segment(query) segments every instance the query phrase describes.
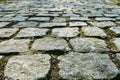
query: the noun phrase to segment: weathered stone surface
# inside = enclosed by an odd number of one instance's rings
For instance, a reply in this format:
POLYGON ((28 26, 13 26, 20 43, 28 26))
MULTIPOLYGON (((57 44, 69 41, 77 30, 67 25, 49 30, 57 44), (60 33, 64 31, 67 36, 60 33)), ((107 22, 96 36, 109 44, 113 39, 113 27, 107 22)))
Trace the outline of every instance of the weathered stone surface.
POLYGON ((17 37, 29 37, 42 36, 46 35, 46 34, 49 29, 44 29, 40 28, 42 29, 38 28, 24 28, 26 29, 22 29, 17 35, 17 37))
POLYGON ((8 38, 15 34, 19 29, 17 28, 3 28, 1 29, 0 30, 0 38, 8 38))
POLYGON ((31 21, 49 21, 50 19, 50 17, 32 17, 28 19, 31 21))
POLYGON ((36 22, 32 21, 28 21, 26 22, 20 22, 12 27, 16 27, 19 28, 28 27, 35 27, 39 24, 36 22))
POLYGON ((10 58, 6 66, 5 65, 5 69, 4 73, 6 77, 7 76, 10 80, 19 80, 17 79, 22 80, 36 80, 45 78, 48 73, 50 69, 50 63, 49 61, 51 57, 49 55, 45 54, 36 54, 34 55, 28 55, 14 56, 10 58))
POLYGON ((64 23, 58 23, 55 22, 51 23, 42 23, 38 26, 41 27, 62 27, 66 26, 66 25, 65 21, 64 23))
POLYGON ((91 24, 93 26, 103 28, 109 27, 116 26, 116 24, 110 21, 107 21, 103 22, 89 22, 89 24, 91 24))
POLYGON ((100 13, 83 13, 80 15, 84 16, 91 17, 100 17, 104 16, 100 13))
POLYGON ((105 17, 116 17, 120 15, 117 14, 104 14, 105 17))
POLYGON ((58 17, 59 15, 60 14, 56 14, 54 13, 55 14, 48 13, 50 14, 44 14, 46 13, 42 14, 44 13, 39 13, 35 16, 44 17, 58 17))
POLYGON ((58 64, 58 65, 60 69, 59 74, 61 78, 62 76, 62 79, 73 80, 80 80, 84 79, 87 80, 102 79, 111 79, 117 76, 118 72, 118 70, 115 64, 112 62, 107 54, 92 53, 88 53, 84 54, 82 53, 73 52, 69 53, 69 54, 58 57, 59 61, 60 60, 58 64))
POLYGON ((95 18, 96 21, 115 21, 115 19, 114 18, 102 17, 98 17, 100 18, 95 18))
POLYGON ((12 18, 11 21, 26 21, 27 18, 28 20, 28 17, 20 16, 16 16, 12 18))
POLYGON ((104 40, 99 39, 95 38, 75 38, 70 40, 70 44, 72 45, 74 51, 83 52, 104 52, 109 51, 109 48, 108 50, 107 45, 104 40))
POLYGON ((107 36, 103 30, 97 27, 82 27, 81 29, 84 35, 86 36, 90 36, 90 37, 94 36, 95 37, 100 37, 105 38, 107 36))
POLYGON ((112 44, 113 42, 117 48, 116 52, 120 51, 120 38, 115 38, 111 40, 112 44))
POLYGON ((56 17, 51 21, 56 22, 66 22, 66 18, 58 17, 56 17))
POLYGON ((66 51, 70 50, 70 49, 67 43, 64 39, 54 38, 44 38, 40 39, 36 39, 34 43, 33 44, 31 49, 34 50, 43 50, 47 51, 52 50, 59 50, 66 51))
POLYGON ((54 28, 52 31, 52 36, 63 37, 73 37, 77 36, 80 32, 79 33, 79 28, 75 27, 76 28, 54 28))
POLYGON ((70 21, 89 21, 91 20, 87 17, 70 17, 70 21))
POLYGON ((7 27, 7 25, 11 24, 9 23, 11 22, 0 22, 0 28, 7 27))
POLYGON ((120 53, 117 53, 116 56, 119 61, 120 61, 120 53))
POLYGON ((120 27, 112 27, 108 29, 112 30, 111 31, 115 32, 116 35, 120 35, 120 27))
POLYGON ((69 23, 70 27, 79 26, 87 26, 87 23, 83 22, 71 22, 69 23))
POLYGON ((24 52, 29 50, 29 48, 30 40, 28 39, 23 39, 17 40, 12 39, 8 40, 5 41, 1 42, 0 43, 0 53, 4 53, 17 52, 24 52))

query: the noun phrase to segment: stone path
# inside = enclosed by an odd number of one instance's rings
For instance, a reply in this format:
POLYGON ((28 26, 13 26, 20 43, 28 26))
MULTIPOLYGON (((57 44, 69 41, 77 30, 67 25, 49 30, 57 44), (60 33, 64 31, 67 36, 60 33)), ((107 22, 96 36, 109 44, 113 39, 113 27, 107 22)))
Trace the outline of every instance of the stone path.
POLYGON ((105 80, 120 80, 120 7, 112 3, 107 0, 53 0, 10 0, 6 3, 0 3, 0 80, 105 80))

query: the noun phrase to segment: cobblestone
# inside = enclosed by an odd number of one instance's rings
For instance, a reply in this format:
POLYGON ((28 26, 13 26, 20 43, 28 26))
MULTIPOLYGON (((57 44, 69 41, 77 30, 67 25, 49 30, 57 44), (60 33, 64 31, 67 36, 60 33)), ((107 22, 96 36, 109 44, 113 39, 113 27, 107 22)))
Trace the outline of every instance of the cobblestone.
POLYGON ((70 27, 73 27, 76 26, 74 27, 79 26, 87 26, 87 23, 83 22, 71 22, 69 23, 70 27))
POLYGON ((51 19, 48 17, 33 17, 28 20, 32 21, 49 21, 51 19))
POLYGON ((102 40, 94 38, 74 38, 76 39, 71 39, 70 42, 72 46, 74 51, 83 52, 104 52, 109 51, 109 48, 108 50, 107 45, 104 40, 102 40))
POLYGON ((0 22, 0 28, 6 27, 6 26, 10 24, 10 22, 0 22))
POLYGON ((3 28, 1 29, 0 30, 0 38, 9 38, 17 32, 19 30, 16 28, 3 28))
POLYGON ((70 80, 77 79, 75 80, 84 79, 92 80, 95 79, 111 79, 116 76, 117 76, 118 72, 118 70, 114 63, 112 62, 107 54, 92 53, 88 53, 84 54, 82 53, 72 52, 72 53, 58 57, 58 58, 60 61, 58 65, 60 69, 59 73, 61 78, 70 80))
POLYGON ((114 32, 115 32, 116 36, 119 36, 120 34, 120 27, 111 27, 110 30, 114 32))
POLYGON ((49 29, 45 29, 35 28, 27 28, 20 30, 20 31, 17 35, 17 37, 32 37, 45 36, 47 32, 49 29))
POLYGON ((78 35, 79 35, 80 31, 79 33, 79 28, 75 27, 77 28, 56 28, 52 30, 52 36, 63 37, 74 37, 78 35))
POLYGON ((51 57, 50 56, 46 54, 41 54, 42 53, 38 54, 32 55, 27 55, 15 56, 11 57, 8 62, 5 68, 4 74, 10 79, 15 80, 19 79, 20 80, 25 80, 23 79, 32 80, 43 79, 44 77, 44 79, 48 76, 46 76, 48 73, 50 69, 50 63, 49 61, 51 57))

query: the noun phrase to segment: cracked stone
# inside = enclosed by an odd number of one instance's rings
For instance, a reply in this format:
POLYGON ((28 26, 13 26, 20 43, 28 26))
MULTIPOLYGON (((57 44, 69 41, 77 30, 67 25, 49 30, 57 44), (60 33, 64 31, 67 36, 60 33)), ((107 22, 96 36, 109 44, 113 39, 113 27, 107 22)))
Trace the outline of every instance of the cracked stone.
POLYGON ((27 22, 20 22, 17 24, 11 27, 21 28, 26 27, 35 27, 39 24, 38 23, 33 21, 29 21, 27 22))
POLYGON ((29 18, 29 21, 49 21, 50 19, 50 17, 33 17, 29 18))
POLYGON ((31 49, 34 50, 44 50, 42 51, 56 50, 66 51, 70 50, 70 49, 67 43, 64 39, 56 38, 51 38, 47 37, 49 38, 36 39, 34 43, 33 44, 31 49))
POLYGON ((3 28, 1 29, 0 30, 0 38, 8 38, 15 34, 19 29, 17 28, 3 28))
POLYGON ((118 74, 118 70, 115 64, 112 62, 107 54, 93 53, 86 53, 86 54, 75 52, 71 52, 71 53, 61 56, 58 57, 59 62, 58 64, 59 70, 60 68, 59 74, 61 78, 62 76, 62 79, 73 80, 79 80, 83 79, 87 80, 91 80, 95 79, 96 80, 107 79, 111 79, 117 76, 118 74))
POLYGON ((97 27, 82 27, 81 29, 84 35, 86 36, 95 37, 99 37, 103 38, 107 37, 107 36, 103 30, 97 27))
POLYGON ((115 23, 110 21, 105 21, 107 22, 89 22, 89 24, 91 24, 93 26, 103 28, 115 26, 117 25, 115 23))
POLYGON ((52 31, 52 36, 63 37, 74 37, 78 35, 79 35, 80 31, 79 33, 79 28, 75 27, 77 28, 54 28, 52 31))
POLYGON ((119 52, 120 50, 120 38, 115 38, 111 40, 112 44, 113 42, 117 48, 118 49, 114 51, 119 52))
POLYGON ((0 42, 0 53, 6 53, 19 52, 25 52, 29 50, 29 48, 30 40, 28 39, 23 39, 17 40, 11 39, 9 40, 8 40, 0 42))
POLYGON ((115 32, 116 35, 120 35, 120 27, 112 27, 108 29, 112 30, 111 31, 115 32))
POLYGON ((74 51, 83 52, 104 52, 109 51, 109 48, 108 50, 107 45, 105 41, 100 39, 94 38, 73 38, 75 39, 70 39, 70 43, 73 48, 74 51))
POLYGON ((29 37, 42 36, 46 35, 46 33, 47 33, 49 29, 44 29, 40 28, 42 29, 38 28, 25 28, 21 30, 17 35, 17 37, 29 37))
POLYGON ((0 28, 7 27, 10 23, 11 22, 0 22, 0 28))
POLYGON ((4 74, 7 78, 8 76, 8 79, 17 80, 35 80, 42 79, 46 79, 47 76, 46 76, 48 73, 50 69, 50 63, 49 61, 51 57, 47 54, 42 54, 39 52, 41 54, 27 55, 20 55, 11 57, 8 62, 6 66, 5 67, 4 74))
POLYGON ((87 26, 87 23, 83 22, 71 22, 69 23, 70 27, 73 27, 76 26, 74 27, 79 26, 87 26))
POLYGON ((65 22, 59 23, 54 22, 52 23, 42 23, 38 26, 41 27, 62 27, 66 26, 66 23, 65 22))

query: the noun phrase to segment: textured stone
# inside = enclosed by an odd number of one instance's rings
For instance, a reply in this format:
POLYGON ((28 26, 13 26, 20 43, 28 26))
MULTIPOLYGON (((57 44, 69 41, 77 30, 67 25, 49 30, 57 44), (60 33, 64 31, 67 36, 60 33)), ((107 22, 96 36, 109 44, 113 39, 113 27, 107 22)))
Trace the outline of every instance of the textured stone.
POLYGON ((70 43, 72 46, 74 51, 83 52, 104 52, 109 51, 109 48, 108 50, 107 45, 104 40, 99 39, 95 38, 73 38, 75 39, 70 39, 70 43))
POLYGON ((44 17, 58 17, 60 15, 58 14, 54 14, 56 13, 52 14, 51 13, 47 14, 40 13, 35 16, 44 17))
POLYGON ((79 26, 87 26, 87 23, 83 22, 71 22, 69 23, 70 27, 79 26))
POLYGON ((12 27, 16 27, 19 28, 28 27, 36 27, 38 24, 39 23, 32 21, 27 22, 29 21, 25 22, 20 22, 12 27))
POLYGON ((119 61, 120 61, 120 53, 117 53, 116 56, 119 61))
POLYGON ((117 50, 115 51, 119 52, 120 50, 120 38, 115 38, 111 40, 112 44, 113 42, 117 48, 117 50))
POLYGON ((114 18, 102 17, 97 18, 99 17, 95 18, 96 21, 115 21, 115 19, 114 18))
POLYGON ((107 36, 103 30, 97 27, 82 27, 81 29, 83 33, 85 36, 96 37, 100 37, 105 38, 107 36))
POLYGON ((7 25, 11 24, 9 23, 11 22, 0 22, 0 28, 7 27, 7 25))
POLYGON ((23 39, 17 40, 11 39, 9 40, 8 40, 0 42, 0 53, 5 53, 18 52, 24 52, 29 50, 29 48, 30 40, 28 39, 23 39))
POLYGON ((104 14, 105 17, 116 17, 120 15, 117 14, 104 14))
POLYGON ((114 26, 116 26, 116 24, 110 21, 105 21, 107 22, 90 22, 88 23, 92 25, 92 26, 104 28, 114 26))
POLYGON ((62 79, 71 80, 95 80, 93 79, 97 80, 100 79, 98 80, 105 79, 111 79, 117 76, 118 72, 118 70, 115 64, 112 62, 107 54, 92 53, 88 53, 84 54, 82 53, 73 52, 69 53, 69 54, 58 57, 58 60, 60 60, 58 64, 58 65, 60 69, 59 74, 61 78, 62 76, 62 79))
POLYGON ((115 32, 116 35, 120 35, 120 27, 112 27, 108 29, 112 30, 111 31, 115 32))
POLYGON ((66 22, 66 18, 58 17, 56 17, 51 21, 56 22, 66 22))
POLYGON ((25 28, 21 30, 20 31, 17 35, 17 37, 29 37, 42 36, 46 35, 46 34, 49 29, 44 29, 40 28, 42 29, 38 28, 25 28))
POLYGON ((80 32, 79 33, 79 28, 75 27, 76 28, 54 28, 52 31, 52 36, 63 37, 73 37, 77 36, 80 32))
POLYGON ((91 20, 87 17, 70 17, 70 21, 89 21, 91 20))
POLYGON ((31 21, 49 21, 50 19, 50 17, 32 17, 28 19, 31 21))
POLYGON ((100 17, 104 16, 100 13, 83 13, 80 15, 84 16, 91 17, 100 17))
POLYGON ((43 38, 41 39, 36 39, 34 43, 33 44, 31 49, 34 50, 43 50, 47 51, 52 50, 58 50, 67 51, 71 49, 69 48, 67 43, 64 39, 54 38, 43 38))
POLYGON ((38 26, 41 27, 62 27, 66 26, 66 23, 58 23, 55 22, 51 23, 42 23, 38 26))
POLYGON ((15 28, 3 28, 1 29, 0 30, 0 38, 8 38, 15 34, 19 29, 15 28))
POLYGON ((12 18, 11 21, 25 21, 29 18, 28 17, 20 16, 16 16, 12 18))
POLYGON ((50 69, 50 63, 49 61, 51 57, 49 55, 45 54, 37 54, 33 55, 26 55, 14 56, 10 58, 6 66, 5 67, 4 73, 6 77, 7 75, 8 79, 13 80, 35 80, 42 79, 44 78, 45 80, 47 73, 48 75, 48 73, 50 69))

